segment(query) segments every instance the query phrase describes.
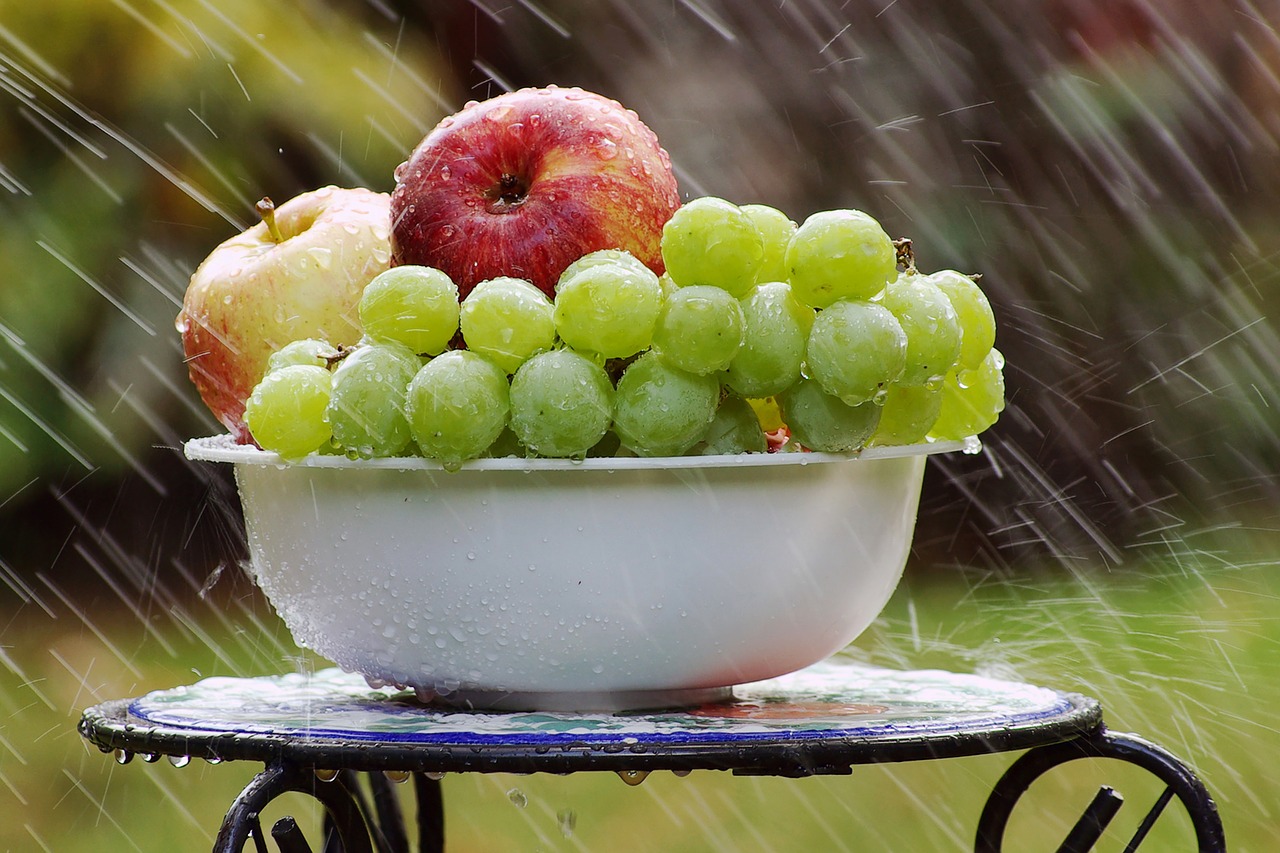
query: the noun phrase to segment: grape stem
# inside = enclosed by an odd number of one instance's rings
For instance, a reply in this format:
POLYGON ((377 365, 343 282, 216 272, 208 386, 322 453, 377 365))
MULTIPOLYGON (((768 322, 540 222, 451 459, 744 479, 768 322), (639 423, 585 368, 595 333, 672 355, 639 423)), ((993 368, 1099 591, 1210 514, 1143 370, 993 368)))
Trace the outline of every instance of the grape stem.
POLYGON ((285 238, 280 230, 275 217, 275 205, 269 197, 265 197, 256 203, 255 209, 261 219, 265 224, 272 241, 278 244, 284 242, 285 238))
POLYGON ((338 345, 334 354, 322 356, 326 362, 326 368, 331 370, 338 364, 354 352, 357 347, 349 347, 345 345, 338 345))
POLYGON ((896 254, 896 262, 903 268, 904 272, 912 273, 916 271, 914 254, 912 246, 912 239, 903 237, 892 241, 896 254))

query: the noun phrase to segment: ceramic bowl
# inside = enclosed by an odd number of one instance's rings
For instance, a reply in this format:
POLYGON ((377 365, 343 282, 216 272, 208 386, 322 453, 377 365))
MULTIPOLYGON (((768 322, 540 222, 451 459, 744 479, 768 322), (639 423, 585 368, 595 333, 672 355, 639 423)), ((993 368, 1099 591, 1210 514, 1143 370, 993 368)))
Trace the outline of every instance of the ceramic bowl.
POLYGON ((275 455, 219 436, 186 443, 189 458, 233 465, 242 502, 254 578, 299 644, 376 684, 412 687, 422 697, 479 709, 609 710, 684 705, 722 698, 733 685, 780 676, 820 661, 853 641, 879 614, 901 577, 911 542, 927 454, 977 448, 974 441, 864 450, 859 454, 788 453, 664 458, 592 458, 581 461, 505 458, 474 460, 453 473, 424 458, 353 460, 340 456, 315 456, 287 465, 275 455))

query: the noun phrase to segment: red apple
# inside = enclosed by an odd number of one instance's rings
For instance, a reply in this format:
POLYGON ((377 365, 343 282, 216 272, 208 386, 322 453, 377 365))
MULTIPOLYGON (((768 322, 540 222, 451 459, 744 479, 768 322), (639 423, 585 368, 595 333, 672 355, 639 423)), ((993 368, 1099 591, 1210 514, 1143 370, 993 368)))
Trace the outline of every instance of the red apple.
POLYGON ((264 220, 219 245, 193 273, 177 321, 191 378, 209 409, 242 444, 252 440, 243 420, 244 403, 264 373, 268 356, 291 341, 307 338, 325 339, 334 346, 355 344, 361 335, 357 306, 366 283, 390 265, 389 196, 367 190, 329 187, 297 196, 276 209, 265 198, 259 206, 264 220))
POLYGON ((562 271, 577 258, 600 249, 626 249, 658 274, 664 270, 659 249, 662 227, 680 203, 668 155, 634 112, 607 98, 578 89, 549 88, 514 91, 481 103, 471 102, 459 113, 442 121, 396 171, 396 187, 391 197, 393 264, 417 264, 439 268, 453 278, 463 298, 477 282, 501 275, 528 279, 550 296, 562 271))

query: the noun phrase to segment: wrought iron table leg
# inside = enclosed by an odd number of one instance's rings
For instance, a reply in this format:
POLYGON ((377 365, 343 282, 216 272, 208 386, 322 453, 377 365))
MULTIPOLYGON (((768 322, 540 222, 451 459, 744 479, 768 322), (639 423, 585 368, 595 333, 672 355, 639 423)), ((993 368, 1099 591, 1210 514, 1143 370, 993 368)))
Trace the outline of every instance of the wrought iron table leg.
POLYGON ((415 792, 419 829, 419 853, 444 853, 444 816, 442 788, 439 780, 420 773, 414 774, 415 792))
MULTIPOLYGON (((267 767, 250 782, 232 804, 216 837, 213 849, 214 853, 240 853, 249 839, 253 837, 256 851, 266 850, 259 818, 260 813, 269 803, 285 793, 300 793, 313 797, 325 807, 335 833, 346 853, 374 853, 365 817, 352 791, 341 777, 331 782, 320 782, 312 769, 279 764, 267 767)), ((296 835, 292 832, 294 848, 298 849, 296 835)))
MULTIPOLYGON (((328 837, 322 853, 335 849, 350 853, 409 853, 410 847, 399 803, 385 775, 375 772, 366 774, 370 787, 372 803, 365 797, 358 784, 358 774, 343 770, 332 782, 319 781, 313 769, 286 765, 271 765, 253 779, 240 794, 227 813, 215 842, 213 853, 240 853, 252 838, 254 853, 268 853, 265 834, 260 824, 260 814, 269 803, 285 793, 300 793, 311 796, 325 807, 325 832, 328 837)), ((418 824, 418 853, 444 853, 444 814, 440 781, 417 772, 414 777, 418 824)), ((312 853, 294 819, 285 817, 272 826, 271 835, 283 853, 312 853)))
MULTIPOLYGON (((1159 778, 1167 787, 1147 814, 1125 849, 1126 853, 1136 850, 1168 803, 1175 797, 1182 801, 1191 819, 1200 853, 1226 853, 1225 836, 1216 805, 1201 781, 1190 768, 1166 750, 1135 735, 1115 733, 1101 726, 1090 733, 1066 742, 1033 748, 1016 760, 996 784, 979 819, 975 853, 998 853, 1002 848, 1004 834, 1015 804, 1036 779, 1061 764, 1083 758, 1111 758, 1137 765, 1159 778)), ((1122 798, 1109 788, 1103 788, 1059 849, 1059 853, 1084 853, 1090 849, 1120 806, 1122 798)))

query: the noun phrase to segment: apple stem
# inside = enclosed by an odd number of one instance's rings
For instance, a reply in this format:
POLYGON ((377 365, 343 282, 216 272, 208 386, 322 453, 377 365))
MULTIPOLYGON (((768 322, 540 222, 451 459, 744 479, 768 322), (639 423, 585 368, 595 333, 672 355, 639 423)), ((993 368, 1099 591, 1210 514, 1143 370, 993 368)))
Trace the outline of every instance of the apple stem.
POLYGON ((273 242, 278 243, 284 242, 285 238, 280 230, 275 217, 275 205, 269 197, 263 197, 255 206, 256 211, 266 226, 273 242))

